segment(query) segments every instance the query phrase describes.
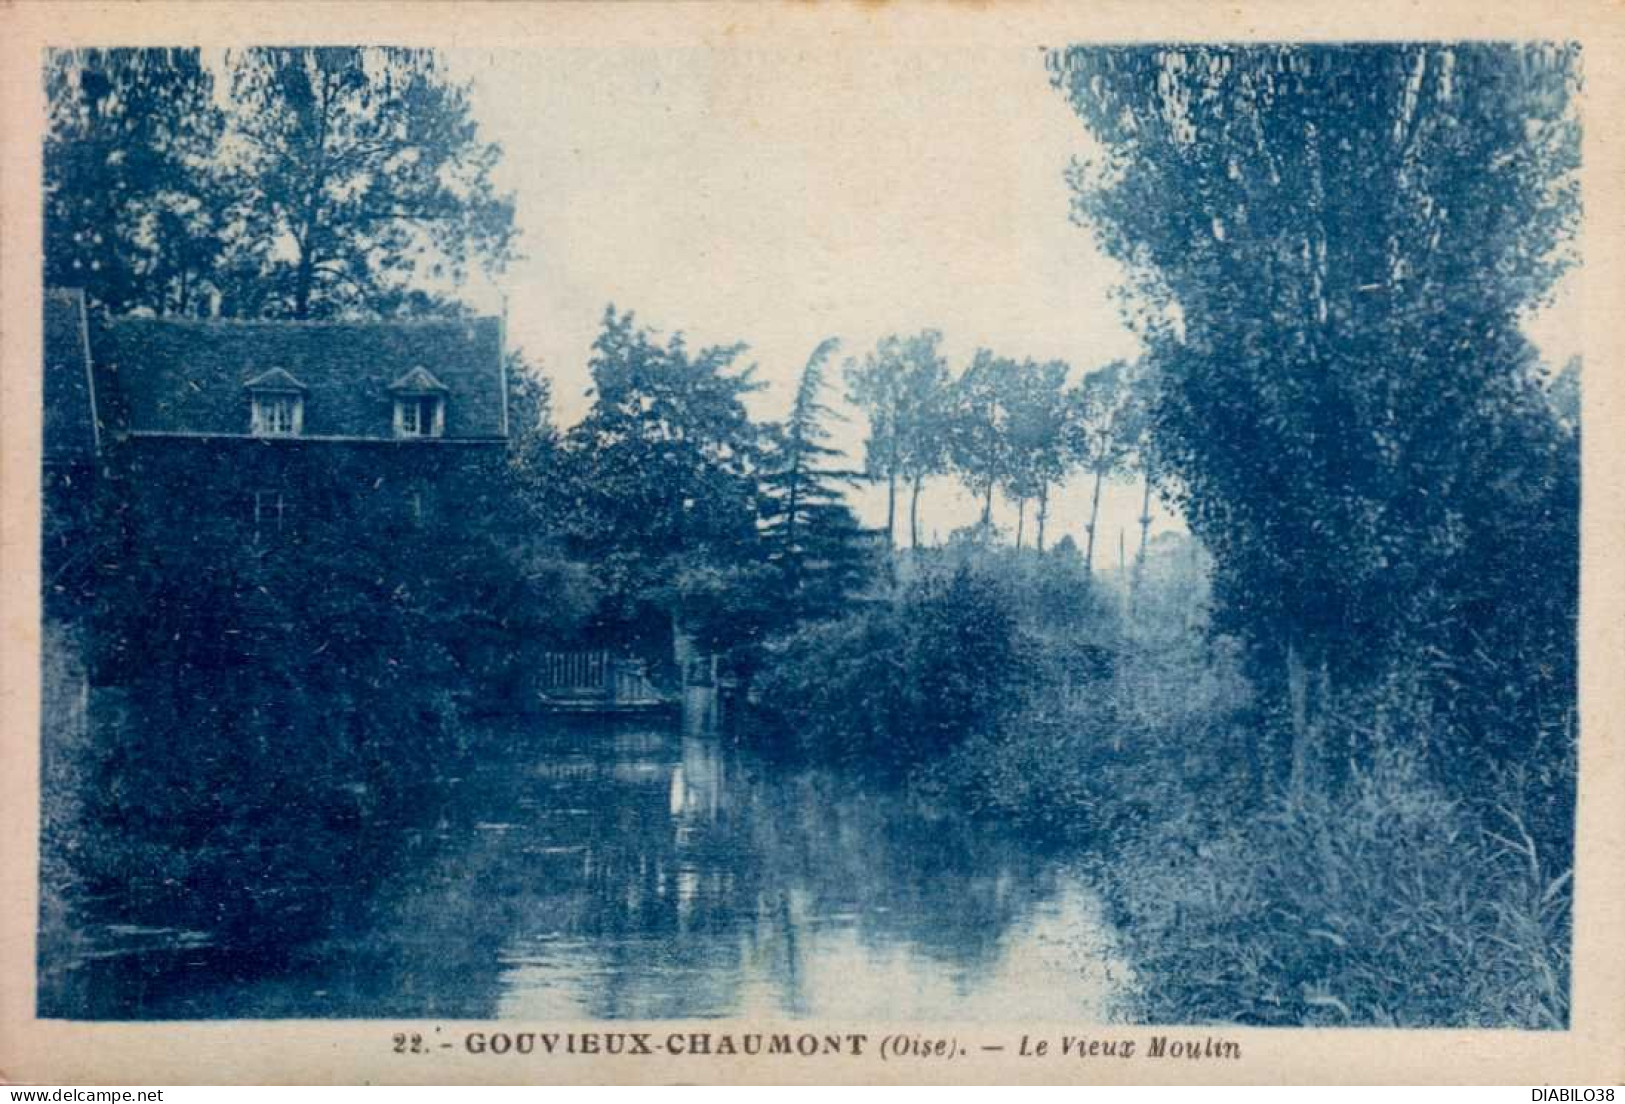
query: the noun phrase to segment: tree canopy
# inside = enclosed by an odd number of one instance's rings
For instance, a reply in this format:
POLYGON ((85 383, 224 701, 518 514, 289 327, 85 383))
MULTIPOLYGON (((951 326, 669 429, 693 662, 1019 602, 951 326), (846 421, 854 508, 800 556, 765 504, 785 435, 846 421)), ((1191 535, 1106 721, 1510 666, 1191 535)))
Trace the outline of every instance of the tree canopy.
POLYGON ((513 201, 497 191, 491 176, 502 151, 481 138, 472 114, 469 87, 449 76, 432 51, 373 47, 233 50, 216 64, 196 50, 94 50, 53 52, 46 68, 51 127, 46 141, 47 277, 58 285, 83 287, 93 303, 118 313, 138 309, 164 314, 313 318, 456 310, 455 284, 474 267, 497 272, 514 256, 513 201))
POLYGON ((46 285, 82 288, 90 301, 118 313, 142 308, 158 314, 190 314, 206 311, 211 281, 224 253, 231 201, 218 185, 214 159, 225 125, 225 114, 214 102, 214 77, 195 50, 114 49, 51 52, 46 63, 48 125, 44 145, 44 250, 46 285))
POLYGON ((627 612, 640 603, 655 603, 673 614, 682 600, 668 590, 692 567, 722 570, 753 561, 757 539, 757 480, 761 464, 760 429, 750 420, 743 398, 757 389, 752 367, 739 367, 744 345, 713 346, 691 350, 680 333, 664 339, 612 305, 607 311, 589 363, 593 381, 593 403, 586 417, 564 435, 553 492, 555 507, 578 555, 596 565, 601 581, 627 612))
MULTIPOLYGON (((1437 654, 1435 686, 1464 685, 1465 666, 1486 639, 1570 680, 1575 587, 1576 449, 1547 404, 1538 357, 1518 322, 1572 260, 1580 131, 1570 100, 1578 81, 1576 48, 1487 44, 1075 48, 1050 54, 1051 77, 1104 147, 1104 156, 1073 171, 1077 216, 1133 275, 1130 319, 1146 340, 1159 373, 1152 429, 1179 508, 1215 556, 1221 615, 1258 647, 1348 681, 1374 677, 1392 655, 1437 654), (1531 586, 1528 566, 1545 565, 1531 586)), ((1463 720, 1479 741, 1487 727, 1463 720)))
POLYGON ((357 312, 390 312, 425 286, 462 278, 471 262, 499 266, 512 256, 513 201, 497 195, 490 177, 501 148, 479 140, 466 87, 448 80, 432 51, 347 47, 302 49, 258 48, 242 52, 233 65, 234 138, 242 153, 235 179, 242 182, 247 233, 242 253, 256 277, 243 312, 305 318, 357 312))
POLYGON ((923 480, 947 470, 947 431, 950 415, 949 374, 946 360, 939 351, 941 332, 925 329, 911 336, 886 336, 861 360, 846 363, 847 398, 866 412, 870 430, 865 442, 865 468, 872 477, 886 480, 888 490, 887 539, 895 545, 896 490, 899 480, 911 484, 910 544, 919 544, 918 502, 923 480))

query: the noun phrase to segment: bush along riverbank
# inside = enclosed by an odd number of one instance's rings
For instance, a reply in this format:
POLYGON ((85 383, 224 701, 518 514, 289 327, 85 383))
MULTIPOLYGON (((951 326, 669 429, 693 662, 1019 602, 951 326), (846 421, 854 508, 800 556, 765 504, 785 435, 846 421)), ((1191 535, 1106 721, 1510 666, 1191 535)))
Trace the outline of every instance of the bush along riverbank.
MULTIPOLYGON (((533 552, 519 570, 511 533, 414 517, 390 499, 363 511, 310 509, 246 541, 238 515, 197 514, 192 485, 214 469, 179 461, 147 486, 110 486, 95 529, 108 548, 81 608, 68 611, 84 629, 62 639, 44 673, 54 717, 47 730, 44 790, 51 800, 42 835, 41 1009, 81 1010, 68 975, 84 955, 118 950, 133 938, 184 939, 227 957, 244 978, 272 969, 349 923, 340 906, 415 856, 403 853, 402 829, 433 825, 445 812, 450 782, 466 773, 473 754, 464 720, 472 706, 505 707, 518 648, 571 624, 572 598, 533 552)), ((311 466, 300 488, 315 503, 347 486, 346 473, 311 466)))
POLYGON ((1321 762, 1307 785, 1294 787, 1281 750, 1292 742, 1284 719, 1247 676, 1241 646, 1210 631, 1205 560, 1190 541, 1171 537, 1127 577, 1089 586, 1069 548, 1042 555, 987 549, 944 553, 905 565, 895 592, 837 620, 808 627, 766 649, 759 692, 763 738, 782 751, 893 773, 922 806, 952 807, 1003 827, 1042 847, 1064 849, 1093 872, 1109 903, 1138 980, 1132 1014, 1148 1022, 1560 1027, 1566 1022, 1570 890, 1563 813, 1573 786, 1573 734, 1559 734, 1541 772, 1503 766, 1477 773, 1474 789, 1455 788, 1391 701, 1367 704, 1384 718, 1381 732, 1351 715, 1323 739, 1346 750, 1342 763, 1321 762))
POLYGON ((275 549, 258 556, 220 554, 204 534, 107 591, 97 663, 117 680, 96 692, 95 736, 78 762, 82 810, 45 839, 47 854, 72 854, 73 882, 59 886, 53 910, 84 934, 100 925, 186 930, 214 946, 235 949, 246 966, 267 965, 343 921, 333 913, 333 886, 365 885, 394 860, 383 843, 394 827, 425 814, 440 779, 458 773, 463 752, 456 737, 456 660, 416 614, 423 595, 384 585, 379 559, 354 545, 325 547, 318 536, 302 548, 275 549))

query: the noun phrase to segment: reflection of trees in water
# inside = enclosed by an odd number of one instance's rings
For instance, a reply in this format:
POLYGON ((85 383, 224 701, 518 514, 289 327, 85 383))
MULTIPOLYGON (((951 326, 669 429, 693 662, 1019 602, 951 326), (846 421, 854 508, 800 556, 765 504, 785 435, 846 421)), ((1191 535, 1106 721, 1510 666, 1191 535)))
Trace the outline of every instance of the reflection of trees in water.
MULTIPOLYGON (((922 819, 899 794, 826 773, 785 774, 744 756, 729 756, 714 739, 688 737, 669 777, 666 824, 650 831, 648 802, 621 800, 610 818, 615 827, 597 844, 595 878, 585 896, 597 904, 596 922, 581 934, 667 936, 653 962, 640 941, 608 938, 600 943, 610 977, 598 1014, 613 1014, 623 997, 631 1007, 649 1007, 630 995, 695 971, 712 987, 739 974, 744 962, 719 961, 741 955, 772 977, 786 1011, 805 1011, 803 956, 832 927, 850 926, 860 944, 880 950, 903 945, 946 967, 974 976, 996 963, 1005 932, 1054 886, 1012 842, 958 820, 922 819), (698 936, 731 933, 735 940, 715 941, 698 936)), ((676 994, 682 1007, 727 1011, 729 1007, 676 994)))
POLYGON ((427 1016, 483 1018, 553 1012, 609 1018, 668 1018, 738 1013, 753 986, 767 985, 772 1004, 791 1014, 812 1012, 809 973, 815 956, 846 939, 879 952, 905 946, 965 982, 997 963, 1002 935, 1053 887, 1009 841, 951 820, 922 820, 900 795, 825 773, 795 773, 756 761, 708 737, 627 726, 560 725, 549 734, 533 722, 509 733, 489 732, 479 768, 455 785, 428 819, 439 827, 403 835, 400 865, 378 887, 354 889, 349 923, 280 976, 248 981, 220 972, 213 993, 200 997, 196 970, 164 1014, 279 1016, 427 1016))
MULTIPOLYGON (((904 947, 971 978, 997 962, 1002 936, 1053 886, 1010 841, 951 819, 922 820, 899 794, 825 773, 786 773, 729 750, 713 737, 667 735, 646 730, 587 730, 565 743, 535 746, 536 767, 493 770, 486 794, 471 797, 484 809, 525 810, 510 831, 485 831, 455 862, 474 907, 450 925, 486 971, 529 962, 573 977, 587 1014, 604 1017, 705 1015, 737 1011, 750 966, 771 980, 779 1004, 789 1013, 807 1011, 803 980, 819 936, 845 926, 865 948, 904 947)), ((418 894, 429 912, 445 887, 418 894)))
POLYGON ((434 974, 455 972, 445 988, 462 993, 462 1015, 496 1016, 505 975, 540 956, 555 964, 562 984, 574 983, 589 1015, 674 1015, 695 1003, 726 1009, 731 1002, 732 963, 710 961, 719 943, 703 935, 726 927, 735 872, 719 863, 685 855, 671 808, 674 772, 672 743, 659 732, 576 725, 560 736, 523 741, 466 782, 457 800, 463 822, 452 829, 443 852, 421 877, 403 879, 378 927, 393 943, 416 931, 421 955, 409 948, 402 961, 429 959, 434 974), (672 999, 681 1003, 667 1012, 658 1008, 660 979, 683 978, 672 999))
POLYGON ((1003 935, 1054 886, 1035 877, 1034 867, 1010 841, 958 819, 925 818, 897 792, 871 788, 825 773, 807 773, 776 783, 763 779, 750 789, 755 815, 745 818, 768 884, 782 888, 793 904, 792 922, 807 916, 851 916, 860 939, 869 947, 904 943, 936 962, 974 972, 995 962, 1003 935))

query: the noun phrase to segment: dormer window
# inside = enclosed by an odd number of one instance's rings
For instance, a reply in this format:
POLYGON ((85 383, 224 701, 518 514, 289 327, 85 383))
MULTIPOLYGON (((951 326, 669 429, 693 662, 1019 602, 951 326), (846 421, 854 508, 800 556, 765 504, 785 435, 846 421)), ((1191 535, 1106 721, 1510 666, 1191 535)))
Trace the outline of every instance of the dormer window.
POLYGON ((430 438, 443 436, 444 430, 446 397, 449 390, 426 369, 420 366, 413 369, 390 386, 394 402, 394 433, 399 438, 430 438))
POLYGON ((443 431, 443 399, 432 396, 396 398, 396 432, 399 437, 419 437, 440 436, 443 431))
POLYGON ((254 396, 252 416, 254 434, 260 436, 293 436, 299 433, 302 421, 302 402, 298 396, 285 395, 254 396))
POLYGON ((299 436, 303 429, 304 398, 307 388, 284 369, 274 368, 248 381, 245 386, 250 398, 250 432, 257 437, 286 437, 299 436))

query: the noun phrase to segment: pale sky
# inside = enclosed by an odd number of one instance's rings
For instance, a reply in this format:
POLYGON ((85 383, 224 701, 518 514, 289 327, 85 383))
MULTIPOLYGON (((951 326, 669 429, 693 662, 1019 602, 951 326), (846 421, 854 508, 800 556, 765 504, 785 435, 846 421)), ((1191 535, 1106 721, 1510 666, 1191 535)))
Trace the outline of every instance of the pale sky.
MULTIPOLYGON (((553 379, 556 416, 569 426, 587 409, 589 348, 609 301, 666 334, 681 329, 692 345, 745 341, 768 389, 752 405, 757 418, 781 418, 806 356, 827 335, 843 339, 842 356, 863 354, 884 334, 937 327, 955 370, 982 344, 1008 356, 1067 360, 1078 374, 1138 352, 1110 297, 1120 273, 1069 218, 1068 163, 1091 149, 1088 133, 1048 82, 1039 49, 822 49, 811 43, 803 50, 568 48, 519 51, 453 50, 453 68, 475 81, 476 115, 485 135, 505 147, 498 183, 516 193, 523 259, 476 300, 493 313, 507 294, 508 337, 553 379)), ((1103 503, 1100 565, 1115 561, 1119 531, 1126 531, 1132 557, 1140 504, 1138 485, 1110 487, 1103 503)), ((974 521, 978 509, 950 478, 929 485, 921 507, 926 537, 974 521)), ((1081 544, 1090 487, 1080 476, 1052 503, 1050 540, 1069 532, 1081 544)), ((855 411, 840 441, 859 456, 864 426, 855 411)), ((883 494, 866 492, 860 510, 872 524, 883 521, 883 494)), ((1014 528, 1014 505, 1000 504, 995 520, 1014 528)), ((1155 506, 1155 531, 1179 524, 1155 506)))

